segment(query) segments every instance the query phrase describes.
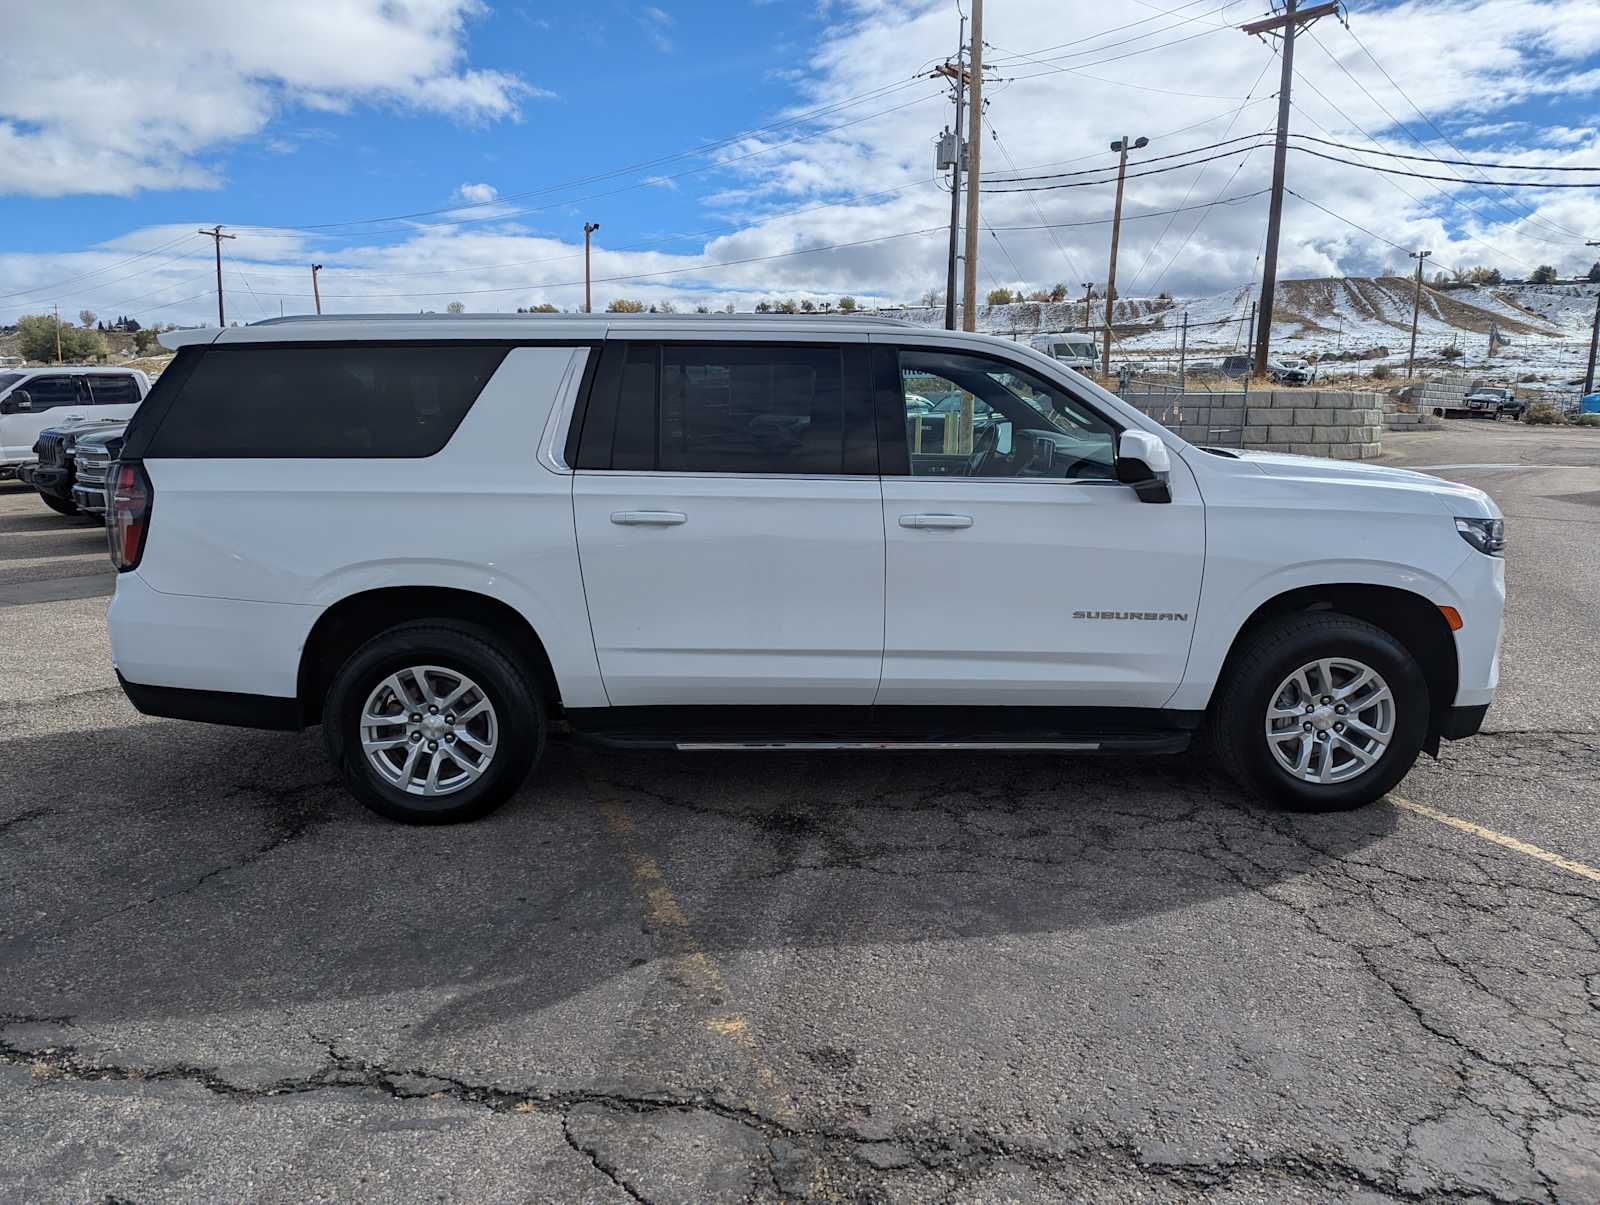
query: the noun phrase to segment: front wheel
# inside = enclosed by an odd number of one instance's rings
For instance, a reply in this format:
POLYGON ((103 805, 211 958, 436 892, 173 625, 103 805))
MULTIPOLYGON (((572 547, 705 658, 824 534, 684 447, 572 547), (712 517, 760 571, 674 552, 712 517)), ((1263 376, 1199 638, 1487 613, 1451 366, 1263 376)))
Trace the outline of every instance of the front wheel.
POLYGON ((46 506, 59 514, 66 516, 77 516, 80 512, 79 507, 72 500, 59 498, 53 495, 40 492, 39 496, 46 506))
POLYGON ((1365 621, 1330 611, 1289 616, 1258 631, 1234 660, 1220 688, 1214 710, 1214 739, 1219 760, 1232 777, 1256 796, 1300 811, 1335 811, 1360 807, 1383 796, 1410 771, 1426 737, 1430 711, 1427 683, 1416 660, 1394 636, 1365 621))
POLYGON ((545 737, 544 705, 515 654, 485 629, 442 620, 405 623, 378 635, 356 650, 338 671, 326 696, 322 715, 326 747, 348 789, 369 808, 391 819, 416 824, 450 823, 478 818, 498 807, 518 789, 541 754, 545 737))

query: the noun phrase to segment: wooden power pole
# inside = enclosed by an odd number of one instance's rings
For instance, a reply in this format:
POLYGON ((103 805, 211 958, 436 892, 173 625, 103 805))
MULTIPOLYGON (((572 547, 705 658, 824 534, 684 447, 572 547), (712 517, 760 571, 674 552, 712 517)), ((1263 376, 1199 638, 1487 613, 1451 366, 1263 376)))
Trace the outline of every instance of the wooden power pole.
POLYGON ((960 232, 961 183, 965 157, 962 124, 966 89, 970 74, 964 63, 965 37, 965 18, 961 17, 956 62, 943 64, 930 74, 954 80, 955 89, 954 144, 951 169, 951 208, 945 298, 945 330, 956 330, 957 267, 960 232))
MULTIPOLYGON (((1600 346, 1600 293, 1597 293, 1595 313, 1592 326, 1587 368, 1583 395, 1593 392, 1596 363, 1597 346, 1600 346)), ((1587 241, 1585 245, 1591 247, 1600 246, 1600 241, 1587 241)))
POLYGON ((53 304, 55 342, 56 354, 56 362, 58 365, 62 363, 62 354, 60 329, 59 304, 53 304))
POLYGON ((222 227, 219 223, 214 229, 207 229, 201 228, 198 232, 214 239, 216 251, 216 274, 219 327, 225 327, 224 298, 220 254, 220 244, 223 239, 233 239, 238 236, 222 234, 222 227))
POLYGON ((968 170, 964 251, 962 328, 967 331, 975 331, 978 255, 978 238, 980 218, 979 199, 981 176, 981 130, 983 109, 982 88, 983 0, 973 0, 971 35, 970 71, 969 133, 967 146, 968 170))
POLYGON ((1119 161, 1108 274, 1108 283, 1105 295, 1105 325, 1102 356, 1102 374, 1109 377, 1110 343, 1111 345, 1117 259, 1120 236, 1120 224, 1128 151, 1148 146, 1148 139, 1142 136, 1132 142, 1124 136, 1110 144, 1110 149, 1119 153, 1119 161))
POLYGON ((315 310, 316 314, 320 316, 322 312, 320 302, 320 292, 318 280, 318 275, 323 266, 320 264, 312 264, 311 269, 314 294, 315 310))
POLYGON ((1415 278, 1413 316, 1410 339, 1410 348, 1408 353, 1407 380, 1414 378, 1414 365, 1423 277, 1424 260, 1432 253, 1428 249, 1409 253, 1410 257, 1417 260, 1415 278))
POLYGON ((1287 0, 1284 14, 1243 25, 1242 30, 1251 36, 1278 31, 1283 39, 1273 177, 1264 260, 1254 370, 1257 375, 1265 374, 1269 348, 1284 188, 1295 38, 1298 29, 1324 16, 1338 14, 1338 0, 1330 0, 1302 10, 1297 7, 1297 0, 1287 0))

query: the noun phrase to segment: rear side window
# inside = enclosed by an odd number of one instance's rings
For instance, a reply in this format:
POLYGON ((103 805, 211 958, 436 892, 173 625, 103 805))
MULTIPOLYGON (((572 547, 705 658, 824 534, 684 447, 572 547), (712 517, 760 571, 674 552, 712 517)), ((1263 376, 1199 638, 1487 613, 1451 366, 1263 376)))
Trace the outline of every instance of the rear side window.
POLYGON ((721 474, 832 475, 877 472, 865 347, 816 344, 719 344, 629 343, 610 347, 595 382, 596 401, 584 425, 578 461, 579 468, 721 474))
POLYGON ((505 346, 393 344, 364 343, 346 346, 256 346, 208 348, 180 389, 144 454, 154 458, 410 458, 430 456, 442 449, 507 353, 505 346))
POLYGON ((93 405, 114 405, 137 404, 141 397, 136 379, 128 375, 106 374, 108 375, 92 375, 87 378, 93 405))

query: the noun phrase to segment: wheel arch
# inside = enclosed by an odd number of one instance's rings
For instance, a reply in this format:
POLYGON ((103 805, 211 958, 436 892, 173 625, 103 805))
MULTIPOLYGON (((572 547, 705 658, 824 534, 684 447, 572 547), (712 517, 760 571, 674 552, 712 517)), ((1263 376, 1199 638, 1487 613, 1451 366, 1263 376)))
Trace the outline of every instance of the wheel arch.
POLYGON ((1363 583, 1309 585, 1287 590, 1261 603, 1235 633, 1218 676, 1219 683, 1227 680, 1235 662, 1253 634, 1266 625, 1286 615, 1322 611, 1343 614, 1373 624, 1399 641, 1417 660, 1429 687, 1430 725, 1424 749, 1436 757, 1442 720, 1455 701, 1459 678, 1459 664, 1453 634, 1438 605, 1421 595, 1398 587, 1363 583))
POLYGON ((301 654, 298 677, 298 694, 307 725, 320 722, 323 699, 338 669, 355 649, 379 632, 403 623, 424 619, 452 619, 482 627, 507 642, 529 670, 548 707, 558 708, 561 703, 559 684, 542 640, 525 616, 506 602, 474 591, 453 587, 423 586, 398 586, 372 589, 347 596, 325 609, 307 636, 301 654))

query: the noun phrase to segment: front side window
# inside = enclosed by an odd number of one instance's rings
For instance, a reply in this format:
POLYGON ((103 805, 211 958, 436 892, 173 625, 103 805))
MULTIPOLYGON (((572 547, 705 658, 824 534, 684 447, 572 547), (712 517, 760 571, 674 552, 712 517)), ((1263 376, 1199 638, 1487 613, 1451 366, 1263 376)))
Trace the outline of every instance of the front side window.
POLYGON ((1114 479, 1116 429, 1063 389, 1018 366, 981 356, 907 349, 899 354, 911 475, 952 476, 1018 479, 1114 479))
POLYGON ((78 381, 72 376, 59 375, 34 377, 19 387, 30 395, 33 411, 76 404, 79 400, 78 381))

